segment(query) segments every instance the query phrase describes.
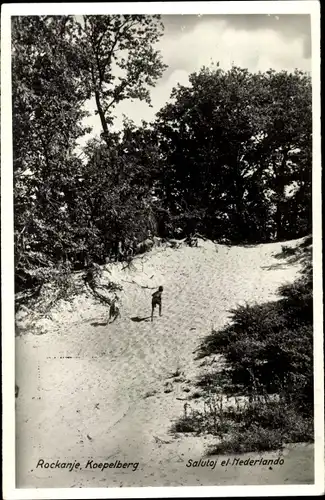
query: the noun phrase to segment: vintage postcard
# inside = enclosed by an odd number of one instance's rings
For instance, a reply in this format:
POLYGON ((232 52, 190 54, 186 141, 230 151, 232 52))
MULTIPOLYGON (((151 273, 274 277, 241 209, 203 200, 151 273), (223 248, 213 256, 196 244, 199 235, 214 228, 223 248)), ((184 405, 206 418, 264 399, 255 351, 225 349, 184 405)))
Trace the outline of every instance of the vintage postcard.
POLYGON ((4 490, 6 499, 265 496, 321 494, 324 489, 324 438, 320 114, 320 4, 313 1, 283 2, 232 2, 3 4, 1 15, 1 118, 3 366, 4 490))

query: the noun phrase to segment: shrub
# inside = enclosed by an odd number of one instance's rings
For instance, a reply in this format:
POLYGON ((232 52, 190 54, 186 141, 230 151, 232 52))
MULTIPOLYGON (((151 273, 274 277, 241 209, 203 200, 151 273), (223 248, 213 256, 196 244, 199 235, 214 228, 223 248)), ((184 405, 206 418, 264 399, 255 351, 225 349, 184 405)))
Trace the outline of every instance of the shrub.
POLYGON ((171 429, 171 432, 189 433, 190 432, 200 433, 204 427, 204 418, 203 414, 197 411, 192 411, 189 415, 185 413, 183 416, 174 423, 171 429))
MULTIPOLYGON (((245 305, 232 310, 232 323, 219 332, 213 331, 204 341, 199 349, 198 358, 215 354, 222 354, 226 362, 226 368, 202 376, 195 384, 209 395, 200 419, 196 419, 195 432, 209 431, 222 437, 222 441, 214 449, 214 453, 270 450, 278 448, 285 442, 313 441, 313 280, 311 258, 311 252, 304 252, 301 275, 293 284, 282 286, 279 290, 281 298, 277 301, 258 305, 245 305), (223 408, 220 398, 222 394, 246 396, 245 402, 232 407, 223 408)), ((299 248, 307 249, 306 244, 299 248)))
POLYGON ((281 449, 283 445, 283 438, 280 430, 273 430, 264 429, 259 426, 254 426, 249 430, 243 431, 235 431, 228 440, 223 440, 219 443, 210 447, 207 455, 235 453, 257 452, 277 449, 281 449))

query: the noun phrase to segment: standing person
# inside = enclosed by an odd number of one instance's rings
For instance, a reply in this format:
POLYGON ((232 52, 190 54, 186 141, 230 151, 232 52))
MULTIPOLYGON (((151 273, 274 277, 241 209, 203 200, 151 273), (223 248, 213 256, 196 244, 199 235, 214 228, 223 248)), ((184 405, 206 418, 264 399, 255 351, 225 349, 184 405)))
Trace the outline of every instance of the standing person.
POLYGON ((113 299, 111 302, 109 312, 109 316, 108 323, 113 317, 113 323, 120 315, 120 309, 118 305, 119 299, 117 295, 115 294, 113 299))
POLYGON ((159 306, 159 316, 161 316, 162 310, 162 297, 163 287, 161 286, 160 285, 158 291, 154 292, 152 295, 152 304, 151 321, 153 321, 153 316, 154 310, 157 305, 159 306))

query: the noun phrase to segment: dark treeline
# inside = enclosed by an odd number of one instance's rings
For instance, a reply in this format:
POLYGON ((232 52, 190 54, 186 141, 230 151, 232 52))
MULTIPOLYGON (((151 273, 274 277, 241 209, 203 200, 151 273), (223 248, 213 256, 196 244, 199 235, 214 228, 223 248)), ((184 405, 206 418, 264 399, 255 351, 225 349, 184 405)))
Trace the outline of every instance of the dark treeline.
POLYGON ((159 111, 154 122, 137 125, 126 119, 121 133, 112 132, 115 106, 124 99, 140 99, 150 104, 150 88, 156 84, 166 67, 154 45, 164 33, 159 16, 122 16, 84 16, 81 22, 73 17, 14 17, 12 25, 12 63, 16 292, 32 288, 44 282, 59 265, 79 270, 91 260, 101 263, 116 250, 117 243, 132 238, 142 241, 150 234, 166 237, 183 237, 196 232, 218 241, 227 240, 232 243, 251 243, 290 239, 307 235, 311 230, 311 178, 312 122, 310 77, 298 70, 294 73, 269 71, 255 74, 237 67, 225 72, 216 65, 191 75, 189 87, 179 86, 173 90, 172 100, 159 111), (85 104, 90 99, 96 104, 94 111, 101 123, 102 135, 87 142, 81 158, 76 148, 78 141, 90 130, 84 126, 85 104))

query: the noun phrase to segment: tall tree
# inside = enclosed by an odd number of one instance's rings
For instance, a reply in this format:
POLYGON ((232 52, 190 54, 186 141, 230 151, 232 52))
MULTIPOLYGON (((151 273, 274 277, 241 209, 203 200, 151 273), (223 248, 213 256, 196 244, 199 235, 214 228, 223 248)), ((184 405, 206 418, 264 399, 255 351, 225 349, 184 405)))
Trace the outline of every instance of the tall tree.
POLYGON ((199 224, 209 237, 228 236, 234 241, 254 240, 259 241, 290 234, 288 221, 294 217, 287 209, 297 212, 292 201, 287 204, 287 192, 295 180, 300 184, 300 221, 309 202, 308 193, 310 189, 308 177, 311 141, 311 113, 310 104, 311 94, 308 77, 301 73, 274 72, 251 74, 247 70, 235 67, 226 72, 218 68, 203 68, 199 73, 189 76, 190 86, 178 86, 173 92, 174 102, 167 104, 158 114, 156 125, 165 159, 166 167, 162 173, 161 182, 165 205, 169 207, 175 218, 182 219, 183 231, 189 231, 199 224), (193 224, 185 224, 183 215, 187 213, 189 219, 196 219, 193 224))
POLYGON ((311 80, 309 76, 298 70, 292 73, 285 71, 277 72, 271 70, 262 75, 264 95, 263 100, 263 112, 259 114, 258 119, 262 133, 256 146, 255 157, 259 163, 263 162, 271 201, 274 207, 274 233, 277 240, 306 234, 311 228, 311 183, 312 161, 312 97, 311 80))
POLYGON ((89 141, 85 149, 87 160, 83 167, 83 190, 87 192, 87 199, 85 205, 90 216, 90 222, 97 231, 98 236, 95 242, 88 238, 88 250, 95 258, 102 260, 109 252, 116 247, 117 241, 124 241, 132 236, 144 239, 148 230, 156 231, 155 222, 154 190, 160 159, 158 145, 155 140, 153 131, 145 122, 138 128, 129 120, 125 120, 123 130, 119 134, 111 133, 109 139, 110 148, 103 139, 89 141))
POLYGON ((161 60, 160 52, 154 49, 154 45, 159 41, 163 31, 163 26, 158 15, 107 15, 103 16, 84 16, 82 22, 78 23, 80 66, 83 71, 85 84, 87 88, 88 97, 94 97, 96 104, 96 113, 100 117, 103 139, 109 147, 110 136, 109 127, 114 121, 113 109, 120 102, 126 99, 138 99, 143 100, 150 104, 150 93, 149 88, 154 86, 166 67, 161 60))
POLYGON ((204 225, 210 225, 209 236, 216 235, 227 225, 230 231, 231 226, 241 227, 244 215, 245 177, 250 168, 245 158, 252 146, 250 140, 258 132, 253 118, 255 110, 251 100, 253 88, 258 93, 259 79, 245 70, 234 68, 226 73, 219 68, 210 69, 204 68, 198 74, 189 75, 190 87, 180 86, 173 91, 172 96, 176 101, 167 105, 158 114, 157 127, 160 134, 162 147, 165 152, 167 167, 163 174, 167 202, 174 212, 185 210, 194 213, 200 218, 198 211, 205 220, 204 225))
POLYGON ((73 19, 68 17, 25 16, 12 18, 12 89, 13 111, 13 150, 14 172, 16 288, 32 286, 38 279, 37 269, 43 269, 62 258, 73 245, 73 231, 69 217, 69 206, 72 202, 74 192, 78 187, 78 170, 81 164, 74 152, 77 139, 84 134, 85 130, 81 125, 82 118, 86 116, 83 106, 86 96, 81 84, 81 76, 74 50, 75 26, 73 19))

